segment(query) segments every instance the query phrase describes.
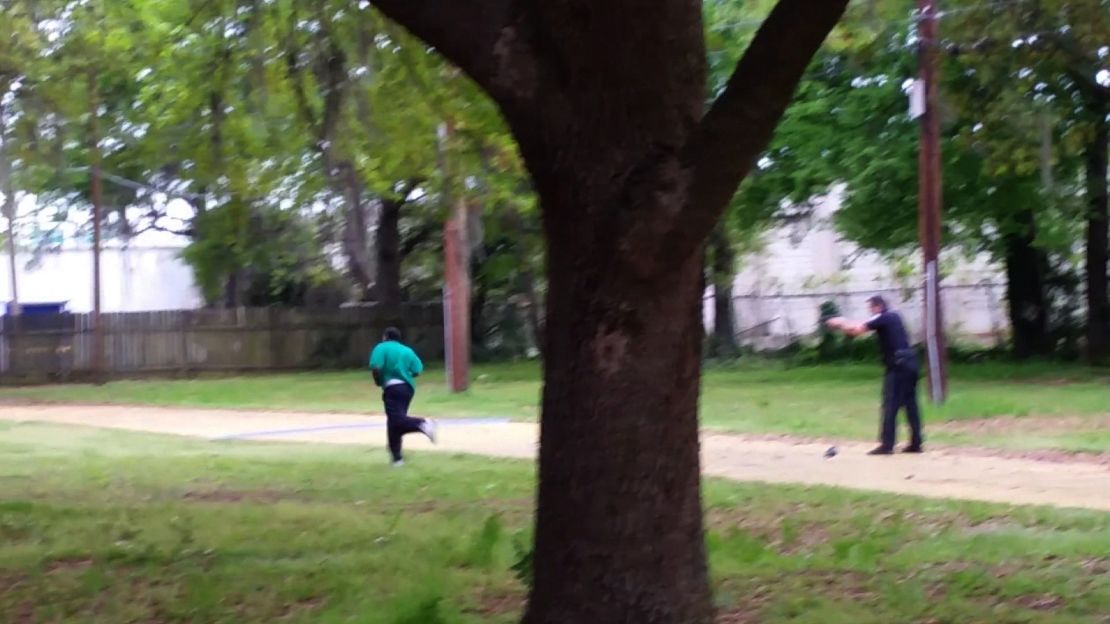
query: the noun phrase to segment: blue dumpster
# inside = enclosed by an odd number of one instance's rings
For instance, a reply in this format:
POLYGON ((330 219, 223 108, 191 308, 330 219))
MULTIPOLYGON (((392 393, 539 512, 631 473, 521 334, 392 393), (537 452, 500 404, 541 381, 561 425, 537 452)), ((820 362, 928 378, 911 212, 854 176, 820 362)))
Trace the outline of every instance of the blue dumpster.
MULTIPOLYGON (((24 316, 37 316, 62 314, 66 312, 66 307, 68 302, 45 302, 41 303, 26 303, 20 304, 21 311, 24 316)), ((12 310, 12 303, 9 302, 6 307, 7 314, 11 316, 12 310)))

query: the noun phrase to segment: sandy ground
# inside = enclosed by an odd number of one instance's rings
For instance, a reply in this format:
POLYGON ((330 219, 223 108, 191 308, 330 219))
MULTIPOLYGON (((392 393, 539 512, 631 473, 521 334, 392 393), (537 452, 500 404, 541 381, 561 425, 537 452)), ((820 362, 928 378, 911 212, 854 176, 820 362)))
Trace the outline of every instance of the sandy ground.
MULTIPOLYGON (((825 444, 749 438, 739 435, 704 433, 703 438, 704 474, 736 480, 823 485, 941 498, 954 498, 1020 504, 1038 504, 1110 511, 1110 467, 1093 462, 1052 462, 1026 458, 985 456, 948 449, 917 455, 870 457, 864 454, 873 445, 857 443, 841 444, 836 458, 824 459, 825 444)), ((102 406, 1 406, 0 419, 12 421, 37 421, 123 429, 218 439, 297 441, 384 446, 384 418, 359 415, 102 406)), ((518 458, 535 457, 538 429, 534 424, 479 419, 442 421, 440 445, 434 447, 421 436, 408 436, 405 448, 415 451, 433 450, 518 458)))

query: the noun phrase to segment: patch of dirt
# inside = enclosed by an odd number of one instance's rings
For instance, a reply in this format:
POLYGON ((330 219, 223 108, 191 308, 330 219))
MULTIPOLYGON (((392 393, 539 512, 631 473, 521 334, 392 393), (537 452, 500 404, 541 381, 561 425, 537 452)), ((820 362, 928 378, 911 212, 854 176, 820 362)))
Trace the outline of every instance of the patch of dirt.
POLYGON ((465 613, 477 615, 484 617, 491 617, 523 612, 528 594, 522 589, 513 590, 484 588, 475 597, 473 606, 464 609, 465 613))
POLYGON ((51 561, 45 565, 45 573, 49 575, 70 572, 78 572, 87 569, 93 565, 94 561, 90 558, 64 558, 51 561))
MULTIPOLYGON (((1094 464, 1110 467, 1110 452, 1069 451, 1058 449, 1008 449, 972 446, 959 446, 934 444, 927 441, 926 446, 927 454, 938 454, 1011 459, 1024 459, 1055 463, 1067 463, 1094 464)), ((1078 428, 1092 430, 1099 428, 1110 428, 1110 416, 1103 418, 1073 418, 1074 422, 1085 423, 1081 425, 1063 426, 1042 430, 1025 429, 1017 424, 1041 419, 1047 423, 1070 420, 1066 418, 1060 419, 1029 417, 1024 418, 1004 417, 967 421, 950 421, 927 425, 926 437, 930 431, 941 431, 949 433, 980 433, 988 436, 992 431, 975 429, 976 423, 985 423, 989 421, 1005 421, 991 426, 997 427, 993 432, 1021 430, 1046 432, 1074 430, 1078 428)), ((790 434, 733 434, 727 431, 710 429, 705 432, 712 435, 737 437, 746 440, 783 443, 798 446, 817 444, 832 446, 840 446, 846 441, 827 437, 801 436, 790 434)))
POLYGON ((945 432, 985 434, 1016 431, 1029 432, 1048 432, 1073 431, 1077 429, 1099 429, 1110 427, 1110 415, 1082 416, 1059 416, 1055 417, 1035 416, 1016 417, 1012 416, 1003 416, 968 420, 946 421, 934 424, 931 428, 945 432))
MULTIPOLYGON (((441 513, 447 511, 475 511, 477 502, 466 500, 459 501, 429 500, 400 503, 385 503, 374 501, 359 500, 352 503, 356 506, 367 507, 378 513, 385 513, 389 512, 401 514, 412 515, 441 513)), ((535 500, 530 497, 511 499, 481 499, 480 504, 482 509, 490 513, 500 514, 503 519, 509 519, 530 518, 534 510, 535 500)))
POLYGON ((715 624, 757 624, 762 621, 759 608, 748 605, 741 607, 736 607, 719 611, 715 619, 715 624))
POLYGON ((0 573, 0 596, 1 596, 13 591, 26 580, 26 576, 18 573, 0 573))
MULTIPOLYGON (((830 570, 826 571, 808 570, 795 573, 784 573, 781 578, 784 583, 789 580, 795 583, 802 581, 807 591, 859 602, 874 600, 876 593, 867 587, 869 576, 861 572, 830 570)), ((726 586, 721 588, 737 596, 736 602, 724 608, 719 608, 714 624, 755 624, 764 621, 763 610, 772 601, 774 593, 770 585, 762 584, 756 587, 734 586, 726 586)))
POLYGON ((314 596, 284 606, 276 617, 282 620, 287 620, 297 618, 320 609, 327 603, 326 597, 314 596))
POLYGON ((216 489, 214 490, 191 490, 184 493, 182 497, 185 501, 200 503, 255 503, 272 504, 295 497, 291 494, 283 491, 262 489, 255 490, 216 489))
POLYGON ((816 588, 824 588, 831 595, 843 598, 849 598, 855 601, 861 602, 873 599, 876 593, 867 587, 867 583, 870 578, 867 574, 860 572, 836 570, 822 571, 810 570, 801 572, 796 575, 807 580, 806 586, 816 588))
POLYGON ((971 535, 986 535, 998 533, 1012 532, 1023 528, 1022 525, 1011 521, 1005 518, 991 518, 983 521, 971 523, 964 528, 965 533, 971 535))
MULTIPOLYGON (((706 430, 701 443, 706 475, 733 480, 832 486, 890 492, 896 494, 1110 510, 1110 500, 1105 495, 1110 478, 1110 452, 1094 456, 1059 452, 1029 453, 930 445, 927 454, 876 459, 865 456, 871 444, 860 441, 838 441, 841 451, 835 460, 821 459, 827 445, 787 436, 725 435, 706 430)), ((292 441, 381 446, 381 430, 345 430, 338 432, 321 427, 333 422, 316 414, 301 412, 265 412, 137 407, 104 407, 72 405, 44 407, 0 407, 0 420, 44 422, 134 430, 216 439, 247 435, 251 432, 281 431, 280 442, 292 441)), ((535 424, 499 423, 448 428, 438 447, 417 438, 410 445, 416 453, 433 450, 520 459, 535 459, 539 434, 535 424)), ((270 492, 227 494, 216 485, 194 487, 190 498, 199 502, 230 502, 254 499, 269 502, 289 495, 270 492)), ((367 418, 359 422, 380 423, 382 419, 367 418)))
POLYGON ((1055 610, 1063 607, 1065 604, 1064 598, 1053 595, 1041 595, 1039 596, 1022 596, 1016 599, 1016 603, 1025 608, 1035 610, 1055 610))
MULTIPOLYGON (((1033 434, 1049 434, 1063 432, 1090 431, 1110 429, 1110 415, 1080 417, 1076 416, 1064 417, 1019 417, 1007 416, 961 421, 947 421, 931 426, 933 430, 949 433, 964 434, 986 437, 997 434, 1018 432, 1033 434)), ((1054 449, 1008 450, 976 447, 956 447, 962 452, 991 457, 1016 457, 1057 463, 1070 462, 1095 463, 1110 467, 1110 452, 1076 452, 1054 449)))
POLYGON ((1093 559, 1084 560, 1080 565, 1086 572, 1094 576, 1110 575, 1110 558, 1095 558, 1093 559))
POLYGON ((812 522, 786 527, 786 523, 805 509, 805 505, 793 504, 783 507, 770 516, 755 516, 743 507, 714 507, 706 509, 705 515, 706 530, 726 533, 731 530, 740 529, 759 539, 782 554, 789 555, 811 551, 829 541, 829 531, 822 523, 812 522))
POLYGON ((36 624, 33 605, 29 601, 24 601, 17 607, 12 624, 36 624))
POLYGON ((980 457, 988 457, 1025 459, 1050 463, 1058 463, 1093 464, 1110 468, 1110 452, 1095 453, 1091 452, 1068 451, 1056 449, 1024 450, 1015 450, 995 449, 979 447, 961 447, 957 449, 950 446, 951 452, 980 457))

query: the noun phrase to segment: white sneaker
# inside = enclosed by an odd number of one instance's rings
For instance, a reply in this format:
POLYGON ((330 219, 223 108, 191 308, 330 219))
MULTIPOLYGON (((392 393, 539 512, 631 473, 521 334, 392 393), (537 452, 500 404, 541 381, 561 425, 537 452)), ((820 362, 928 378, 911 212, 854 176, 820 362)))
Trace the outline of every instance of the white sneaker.
POLYGON ((397 460, 392 462, 392 467, 397 468, 403 467, 404 465, 404 461, 402 460, 397 460))
POLYGON ((434 445, 438 442, 438 424, 435 420, 427 419, 421 428, 422 431, 434 445))

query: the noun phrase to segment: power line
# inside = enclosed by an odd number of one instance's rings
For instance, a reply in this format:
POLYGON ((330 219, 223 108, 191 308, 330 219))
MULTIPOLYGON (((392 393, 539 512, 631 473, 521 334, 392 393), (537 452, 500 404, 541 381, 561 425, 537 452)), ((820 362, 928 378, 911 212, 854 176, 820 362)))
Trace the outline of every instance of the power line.
MULTIPOLYGON (((205 199, 205 195, 193 193, 186 191, 176 191, 159 188, 146 184, 125 178, 102 170, 100 173, 101 177, 119 186, 136 190, 158 193, 166 195, 170 197, 184 199, 201 200, 205 199)), ((69 171, 80 172, 89 172, 89 167, 73 167, 68 169, 69 171)))

